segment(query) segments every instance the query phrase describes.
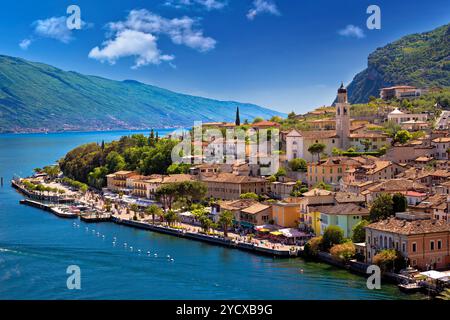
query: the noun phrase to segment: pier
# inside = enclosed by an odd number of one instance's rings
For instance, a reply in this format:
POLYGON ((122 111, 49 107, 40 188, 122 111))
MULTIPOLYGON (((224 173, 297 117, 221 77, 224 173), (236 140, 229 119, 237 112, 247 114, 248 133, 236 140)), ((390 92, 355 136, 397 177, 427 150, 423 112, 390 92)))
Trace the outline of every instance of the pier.
POLYGON ((103 214, 90 213, 86 214, 81 214, 80 216, 80 220, 85 222, 89 223, 106 222, 111 221, 111 214, 103 214))
POLYGON ((30 199, 22 199, 24 200, 20 200, 20 204, 29 206, 40 209, 45 211, 50 212, 61 218, 77 218, 78 216, 77 214, 69 212, 65 210, 62 210, 61 208, 54 204, 50 204, 32 200, 30 199))

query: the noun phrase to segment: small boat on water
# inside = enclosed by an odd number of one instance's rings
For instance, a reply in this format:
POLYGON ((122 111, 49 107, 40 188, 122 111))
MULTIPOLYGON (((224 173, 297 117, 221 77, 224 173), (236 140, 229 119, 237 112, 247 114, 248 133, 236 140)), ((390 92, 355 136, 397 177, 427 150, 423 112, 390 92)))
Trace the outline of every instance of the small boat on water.
POLYGON ((421 290, 422 288, 418 283, 414 282, 412 283, 402 283, 398 284, 399 289, 404 292, 411 293, 417 292, 421 290))
POLYGON ((77 218, 78 216, 78 214, 69 210, 66 208, 53 207, 51 210, 56 216, 63 218, 77 218))

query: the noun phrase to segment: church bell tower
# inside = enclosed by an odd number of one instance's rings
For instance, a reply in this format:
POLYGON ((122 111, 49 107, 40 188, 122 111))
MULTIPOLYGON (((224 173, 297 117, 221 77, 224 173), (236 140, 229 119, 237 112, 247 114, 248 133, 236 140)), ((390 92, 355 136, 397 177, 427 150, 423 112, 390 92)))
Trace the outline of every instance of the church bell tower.
POLYGON ((336 133, 339 138, 339 148, 345 150, 349 148, 350 123, 350 105, 348 102, 347 90, 342 83, 339 89, 338 88, 337 103, 335 104, 336 108, 336 133))

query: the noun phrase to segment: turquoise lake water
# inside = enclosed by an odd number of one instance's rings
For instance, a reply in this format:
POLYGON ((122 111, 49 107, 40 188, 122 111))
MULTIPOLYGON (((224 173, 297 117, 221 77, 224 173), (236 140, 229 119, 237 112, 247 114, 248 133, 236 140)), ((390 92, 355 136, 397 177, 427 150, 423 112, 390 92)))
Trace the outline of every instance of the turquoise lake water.
MULTIPOLYGON (((419 295, 404 295, 393 285, 383 284, 381 290, 367 290, 364 278, 322 263, 306 262, 301 259, 274 259, 234 250, 117 225, 111 223, 91 224, 58 218, 51 214, 40 210, 20 205, 19 201, 23 197, 10 187, 9 182, 13 175, 27 176, 31 174, 33 168, 53 163, 74 147, 83 143, 113 140, 130 132, 95 132, 91 133, 68 133, 50 134, 0 135, 0 174, 5 180, 5 185, 0 188, 0 299, 358 299, 407 299, 424 298, 419 295), (78 265, 81 270, 81 290, 68 290, 66 284, 67 277, 66 270, 69 265, 78 265), (117 237, 116 246, 111 242, 117 237), (170 262, 167 255, 175 260, 170 262)), ((160 130, 161 136, 170 130, 160 130)))

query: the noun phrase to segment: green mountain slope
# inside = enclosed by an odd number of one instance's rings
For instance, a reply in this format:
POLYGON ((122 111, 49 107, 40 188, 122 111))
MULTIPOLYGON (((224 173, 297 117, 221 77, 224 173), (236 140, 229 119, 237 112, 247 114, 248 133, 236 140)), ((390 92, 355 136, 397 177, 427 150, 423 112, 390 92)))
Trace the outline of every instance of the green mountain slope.
POLYGON ((429 32, 409 35, 378 49, 368 56, 368 68, 356 75, 348 88, 350 103, 363 103, 367 102, 370 96, 379 97, 379 89, 394 85, 411 85, 419 87, 442 86, 450 86, 450 23, 429 32))
POLYGON ((48 65, 0 55, 0 132, 9 132, 79 130, 102 130, 155 128, 179 126, 192 126, 194 121, 234 121, 236 108, 240 107, 240 116, 242 120, 247 119, 251 120, 257 116, 268 118, 281 113, 251 104, 246 104, 229 101, 220 101, 176 93, 171 91, 129 80, 124 82, 110 80, 94 76, 88 76, 73 72, 67 72, 48 65))

